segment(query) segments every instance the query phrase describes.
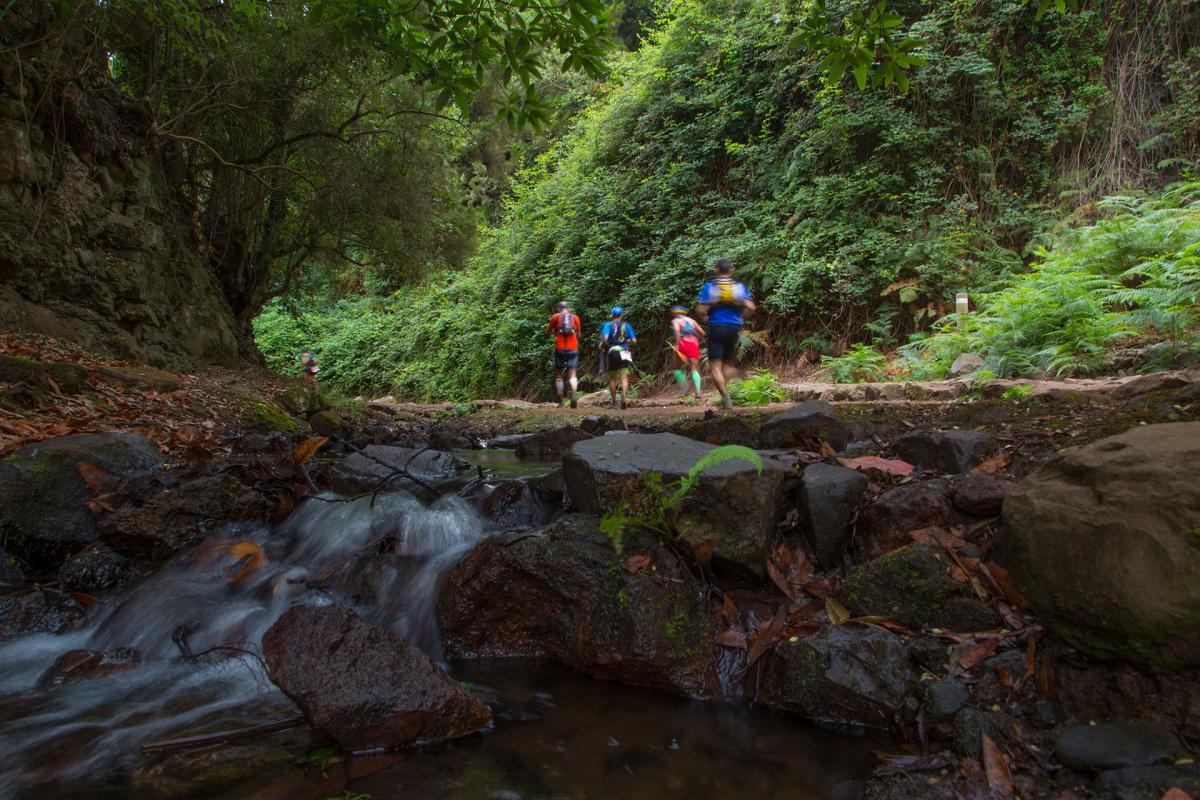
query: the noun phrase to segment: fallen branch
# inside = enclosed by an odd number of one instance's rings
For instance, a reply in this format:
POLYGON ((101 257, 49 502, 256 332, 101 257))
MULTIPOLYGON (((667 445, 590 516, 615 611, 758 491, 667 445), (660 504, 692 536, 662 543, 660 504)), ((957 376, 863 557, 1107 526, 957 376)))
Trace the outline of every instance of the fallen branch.
POLYGON ((294 717, 244 728, 145 744, 140 749, 144 754, 201 747, 247 739, 297 727, 305 723, 305 716, 299 715, 294 717))

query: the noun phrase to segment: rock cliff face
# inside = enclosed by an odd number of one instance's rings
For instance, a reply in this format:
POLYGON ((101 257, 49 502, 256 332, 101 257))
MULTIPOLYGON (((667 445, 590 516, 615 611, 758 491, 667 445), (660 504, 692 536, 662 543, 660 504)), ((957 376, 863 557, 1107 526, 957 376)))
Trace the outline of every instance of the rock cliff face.
POLYGON ((46 9, 52 4, 20 2, 10 7, 0 38, 0 180, 0 330, 44 333, 112 354, 160 366, 182 368, 200 361, 229 363, 238 358, 239 341, 234 320, 194 236, 186 197, 171 188, 168 164, 143 104, 110 85, 82 83, 76 76, 97 72, 78 68, 94 57, 92 42, 81 33, 38 37, 53 24, 46 9))

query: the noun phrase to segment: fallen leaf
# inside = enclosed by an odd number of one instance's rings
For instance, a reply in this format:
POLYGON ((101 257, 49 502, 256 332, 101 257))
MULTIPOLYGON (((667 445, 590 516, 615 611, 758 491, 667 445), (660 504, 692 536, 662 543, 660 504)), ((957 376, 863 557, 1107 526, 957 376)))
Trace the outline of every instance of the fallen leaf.
POLYGON ((313 436, 307 438, 298 444, 283 460, 282 464, 300 466, 308 463, 324 443, 328 442, 328 437, 322 436, 313 436))
POLYGON ((236 561, 235 565, 237 572, 227 579, 226 584, 230 586, 237 585, 256 571, 261 565, 263 559, 262 548, 252 541, 241 541, 227 547, 228 551, 236 561))
POLYGON ((853 623, 880 627, 898 634, 906 634, 911 633, 910 629, 889 618, 880 616, 866 615, 868 616, 853 617, 845 621, 847 625, 853 623))
POLYGON ((826 596, 824 599, 827 613, 831 622, 835 625, 841 625, 851 618, 850 612, 842 603, 832 596, 826 596))
POLYGON ((1188 793, 1177 787, 1173 787, 1164 794, 1162 800, 1192 800, 1192 797, 1188 793))
POLYGON ((1028 608, 1028 603, 1024 596, 1016 587, 1008 571, 1000 565, 990 562, 985 563, 980 562, 980 571, 990 578, 992 583, 999 589, 1005 600, 1015 608, 1020 609, 1028 608))
POLYGON ((841 465, 850 469, 865 471, 873 469, 897 477, 908 477, 914 472, 915 468, 912 464, 901 460, 887 459, 877 456, 865 456, 857 458, 837 459, 841 465))
POLYGON ((943 755, 900 755, 884 754, 879 757, 883 763, 875 769, 873 774, 878 777, 922 771, 940 770, 951 766, 952 762, 943 755))
POLYGON ((958 666, 964 670, 969 670, 981 661, 995 653, 1000 643, 999 638, 988 638, 978 644, 959 659, 958 666))
POLYGON ((651 557, 648 553, 647 554, 634 555, 622 561, 622 568, 631 573, 636 573, 649 567, 651 563, 651 557))
POLYGON ((727 630, 720 634, 718 638, 718 644, 724 647, 744 650, 747 646, 747 637, 744 632, 732 630, 727 630))
POLYGON ((89 608, 96 604, 97 600, 93 595, 81 592, 71 592, 68 594, 85 608, 89 608))
POLYGON ((1037 635, 1030 635, 1027 641, 1026 655, 1024 667, 1026 668, 1022 679, 1027 679, 1031 677, 1035 674, 1035 659, 1037 639, 1037 635))
POLYGON ((1010 464, 1012 460, 1012 454, 1006 451, 1003 451, 998 454, 976 466, 972 471, 974 473, 994 473, 1002 469, 1010 464))
POLYGON ((709 538, 693 546, 693 555, 702 574, 711 574, 711 562, 713 551, 713 541, 709 538))
POLYGON ((727 624, 734 626, 738 619, 738 611, 736 605, 728 593, 723 595, 721 614, 727 624))
POLYGON ((85 484, 96 494, 104 494, 113 490, 119 482, 119 478, 107 470, 94 464, 85 462, 79 462, 77 468, 85 484))
POLYGON ((762 655, 779 641, 782 636, 786 620, 786 609, 781 606, 769 622, 759 627, 754 634, 754 640, 750 647, 747 659, 746 669, 750 668, 762 655))
POLYGON ((781 592, 790 599, 795 599, 795 594, 785 578, 773 561, 767 561, 767 572, 772 581, 781 592))
POLYGON ((981 732, 984 769, 988 784, 995 798, 1002 800, 1014 797, 1014 788, 1007 757, 986 733, 981 732))

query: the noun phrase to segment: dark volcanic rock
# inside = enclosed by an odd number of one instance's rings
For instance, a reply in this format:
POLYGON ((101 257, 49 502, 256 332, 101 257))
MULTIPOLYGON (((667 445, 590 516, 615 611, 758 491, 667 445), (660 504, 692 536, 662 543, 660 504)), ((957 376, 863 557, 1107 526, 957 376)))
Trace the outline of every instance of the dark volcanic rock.
POLYGON ((761 446, 766 449, 797 447, 819 452, 823 441, 836 451, 844 449, 848 439, 848 429, 846 424, 838 415, 833 404, 820 400, 810 400, 777 414, 762 425, 761 432, 761 446))
POLYGON ((705 603, 703 590, 671 553, 650 537, 627 531, 622 556, 618 556, 592 516, 568 515, 541 532, 506 534, 482 541, 446 576, 439 598, 439 620, 447 655, 463 657, 548 656, 580 672, 625 683, 663 689, 687 696, 712 697, 720 692, 715 642, 720 629, 715 612, 705 603), (649 554, 653 567, 631 573, 622 567, 622 558, 649 554))
POLYGON ((86 370, 77 364, 39 361, 0 354, 0 382, 12 384, 23 383, 40 392, 47 392, 51 390, 50 381, 54 383, 62 393, 69 395, 77 394, 86 387, 86 370))
POLYGON ((1166 762, 1183 751, 1179 742, 1172 733, 1155 724, 1134 722, 1071 726, 1059 732, 1055 748, 1055 756, 1064 765, 1083 770, 1106 770, 1151 765, 1166 762))
POLYGON ((51 589, 43 589, 35 592, 18 595, 0 596, 0 639, 31 633, 60 633, 82 626, 85 616, 85 608, 67 593, 51 589))
MULTIPOLYGON (((776 534, 776 525, 791 507, 791 491, 796 479, 795 473, 779 462, 764 458, 760 475, 751 463, 736 458, 705 469, 698 486, 684 502, 678 525, 684 539, 694 545, 710 539, 714 545, 714 558, 752 574, 761 575, 776 534)), ((576 444, 563 460, 563 473, 574 508, 585 513, 602 514, 622 503, 637 499, 645 490, 643 476, 654 471, 662 475, 664 486, 677 482, 714 447, 673 434, 632 434, 600 437, 576 444)))
POLYGON ((108 652, 93 650, 71 650, 59 658, 41 677, 38 682, 38 689, 43 691, 80 680, 103 677, 128 671, 136 667, 140 662, 140 656, 137 650, 129 648, 120 648, 108 652))
POLYGON ((734 444, 754 448, 758 448, 759 432, 744 420, 734 416, 720 416, 711 418, 685 422, 675 430, 683 436, 712 445, 723 445, 734 444))
POLYGON ((413 482, 406 477, 405 472, 424 482, 429 483, 449 479, 468 467, 466 462, 447 452, 427 449, 409 448, 385 445, 368 445, 362 453, 354 453, 333 468, 333 488, 342 494, 351 495, 374 490, 387 478, 385 488, 390 490, 413 487, 413 482))
POLYGON ((231 475, 223 474, 194 480, 156 495, 142 507, 124 506, 112 514, 104 525, 103 536, 105 542, 121 555, 162 559, 202 538, 211 530, 226 522, 262 519, 273 509, 266 497, 243 485, 231 475))
POLYGON ((84 481, 79 468, 80 463, 95 465, 118 479, 141 475, 163 464, 165 460, 148 438, 132 434, 108 433, 60 437, 24 446, 0 462, 0 539, 11 552, 38 567, 55 566, 69 553, 98 538, 100 529, 84 503, 95 495, 84 481))
POLYGON ((270 679, 292 698, 315 725, 333 736, 342 747, 351 750, 400 747, 418 741, 434 741, 469 734, 487 726, 492 719, 488 707, 397 634, 368 624, 348 608, 337 606, 293 606, 263 636, 263 653, 270 679))
POLYGON ((536 482, 516 479, 482 484, 466 497, 482 514, 502 529, 509 530, 541 526, 548 523, 562 511, 562 489, 556 492, 540 488, 536 482))
POLYGON ((103 542, 97 542, 68 558, 63 564, 58 573, 59 580, 63 587, 71 591, 93 592, 118 587, 131 577, 134 565, 103 542))
POLYGON ((1083 446, 1064 450, 1023 481, 1005 498, 1004 529, 997 538, 998 561, 1007 567, 1042 622, 1072 644, 1096 657, 1175 667, 1200 664, 1200 539, 1200 482, 1194 473, 1200 461, 1200 421, 1145 426, 1083 446))
POLYGON ((1178 788, 1193 795, 1200 793, 1200 765, 1190 764, 1127 767, 1103 772, 1095 781, 1095 789, 1107 792, 1123 792, 1115 796, 1123 798, 1130 796, 1122 791, 1139 790, 1147 793, 1152 800, 1157 800, 1172 788, 1178 788))
POLYGON ((893 449, 899 457, 913 464, 943 473, 959 474, 968 473, 971 467, 981 462, 996 450, 996 441, 989 435, 980 431, 951 430, 947 431, 914 431, 899 438, 893 444, 893 449))
POLYGON ((953 743, 956 752, 965 757, 982 760, 982 734, 986 734, 998 743, 1004 741, 1005 722, 1003 717, 995 712, 966 707, 955 716, 953 724, 953 743))
POLYGON ((857 560, 863 561, 872 559, 910 543, 912 531, 933 526, 944 527, 958 518, 948 501, 949 483, 940 479, 904 483, 884 492, 860 515, 854 549, 857 560))
POLYGON ((871 627, 829 626, 816 634, 780 644, 767 655, 758 697, 766 705, 796 713, 815 720, 859 725, 886 729, 892 727, 894 714, 900 709, 908 695, 913 678, 906 650, 899 637, 887 631, 871 627))
POLYGON ((929 719, 935 722, 949 721, 970 700, 970 695, 965 685, 959 681, 947 678, 929 683, 924 688, 924 699, 923 706, 929 719))
POLYGON ((323 436, 332 436, 339 433, 345 428, 345 424, 341 417, 334 412, 325 410, 317 412, 309 418, 309 423, 314 433, 323 436))
POLYGON ((955 484, 952 496, 953 505, 961 512, 978 517, 993 517, 1000 515, 1004 499, 1015 485, 1013 482, 1004 480, 985 474, 971 474, 965 476, 955 484))
POLYGON ((801 478, 801 485, 798 495, 802 526, 821 569, 831 569, 840 565, 850 541, 850 524, 858 504, 869 484, 865 474, 847 468, 820 463, 806 466, 801 478))
POLYGON ((1001 621, 992 608, 978 599, 968 584, 955 581, 950 574, 954 566, 942 549, 931 545, 911 545, 864 564, 855 565, 848 573, 843 587, 845 605, 855 614, 888 617, 905 626, 914 629, 936 627, 961 632, 972 632, 998 627, 1001 621))
POLYGON ((560 458, 577 442, 592 438, 592 434, 579 427, 571 426, 566 426, 558 428, 539 432, 523 438, 516 443, 515 451, 518 458, 527 459, 543 459, 560 458))

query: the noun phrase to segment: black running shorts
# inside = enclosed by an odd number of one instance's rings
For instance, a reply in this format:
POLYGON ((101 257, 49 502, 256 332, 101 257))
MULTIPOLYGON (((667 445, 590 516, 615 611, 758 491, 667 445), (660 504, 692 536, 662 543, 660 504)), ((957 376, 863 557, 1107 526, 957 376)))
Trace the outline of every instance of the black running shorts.
POLYGON ((709 360, 729 361, 735 359, 740 328, 728 325, 710 324, 708 328, 708 356, 709 360))
POLYGON ((578 367, 578 351, 574 350, 556 350, 554 354, 554 366, 555 370, 574 369, 578 367))

